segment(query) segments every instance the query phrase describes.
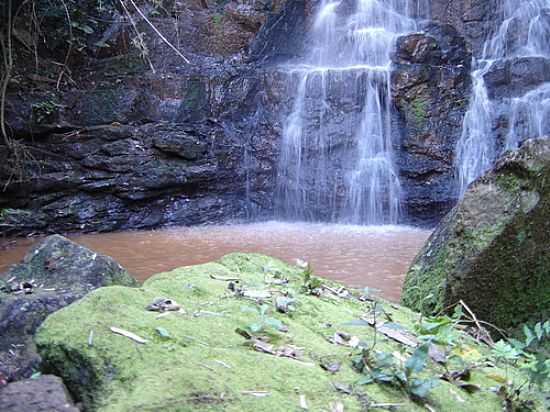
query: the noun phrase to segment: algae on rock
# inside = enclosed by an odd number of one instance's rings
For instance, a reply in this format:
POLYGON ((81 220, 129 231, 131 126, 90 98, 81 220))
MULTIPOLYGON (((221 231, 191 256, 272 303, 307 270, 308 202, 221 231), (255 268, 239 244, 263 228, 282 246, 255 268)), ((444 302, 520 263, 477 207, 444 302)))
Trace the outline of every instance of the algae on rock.
POLYGON ((409 307, 427 314, 437 313, 443 309, 449 309, 461 299, 474 311, 479 318, 506 328, 530 320, 536 320, 550 309, 550 138, 528 140, 518 151, 505 154, 497 163, 494 169, 474 182, 469 188, 460 203, 445 217, 412 264, 407 275, 402 295, 402 302, 409 307))
MULTIPOLYGON (((73 393, 90 411, 104 412, 147 411, 285 411, 298 410, 301 398, 306 398, 310 411, 327 410, 331 402, 341 402, 347 411, 362 411, 365 401, 403 403, 403 411, 423 411, 423 405, 412 401, 404 392, 384 384, 357 385, 361 375, 352 368, 351 356, 357 349, 330 343, 327 339, 338 331, 346 332, 371 345, 374 337, 373 328, 349 323, 372 310, 372 302, 328 294, 318 297, 304 291, 304 269, 290 266, 278 260, 255 254, 231 254, 217 262, 183 268, 153 276, 140 289, 115 286, 98 289, 80 301, 50 316, 40 328, 35 339, 47 369, 60 375, 73 393), (278 313, 269 299, 264 302, 272 307, 269 316, 276 318, 288 328, 287 332, 269 331, 270 344, 280 347, 291 345, 302 348, 303 354, 298 360, 255 351, 239 331, 246 330, 255 315, 245 309, 256 303, 230 290, 228 278, 240 278, 234 287, 258 291, 270 291, 274 296, 285 292, 293 297, 295 309, 286 314, 278 313), (160 296, 170 297, 182 305, 182 311, 160 314, 144 309, 150 302, 160 296), (147 340, 146 344, 140 345, 126 337, 113 334, 109 329, 114 326, 130 331, 147 340), (342 367, 334 375, 322 369, 322 359, 338 360, 342 367), (351 395, 338 390, 343 385, 352 387, 351 395), (162 335, 157 332, 159 327, 166 331, 162 335), (93 331, 93 343, 88 341, 93 331)), ((501 411, 500 399, 490 388, 498 384, 490 375, 501 376, 503 372, 495 368, 478 368, 471 371, 471 382, 483 388, 471 394, 445 381, 431 391, 427 400, 437 411, 501 411)), ((419 320, 418 314, 381 300, 375 305, 396 323, 411 331, 419 320)), ((376 348, 405 357, 413 351, 378 334, 376 348)), ((488 351, 467 335, 459 333, 463 346, 480 355, 488 351)), ((445 372, 444 368, 432 361, 425 372, 435 376, 445 372)), ((338 288, 337 284, 323 280, 323 284, 338 288)))

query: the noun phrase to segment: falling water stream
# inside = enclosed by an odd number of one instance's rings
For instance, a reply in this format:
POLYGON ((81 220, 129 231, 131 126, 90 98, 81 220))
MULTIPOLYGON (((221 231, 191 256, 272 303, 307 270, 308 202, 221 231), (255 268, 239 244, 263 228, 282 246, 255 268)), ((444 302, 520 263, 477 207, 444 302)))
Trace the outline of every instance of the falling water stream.
POLYGON ((356 0, 353 11, 347 10, 352 2, 325 0, 320 5, 311 30, 312 48, 304 63, 283 67, 287 75, 289 88, 295 95, 292 111, 285 119, 277 185, 277 214, 284 219, 343 222, 357 224, 370 224, 397 223, 399 216, 402 191, 393 157, 392 140, 390 77, 390 55, 397 36, 415 30, 415 21, 407 14, 412 5, 406 0, 356 0))
POLYGON ((503 99, 490 99, 485 77, 496 63, 515 58, 531 57, 550 58, 550 0, 500 0, 498 13, 502 14, 499 25, 486 41, 480 58, 474 61, 472 77, 473 81, 473 92, 469 108, 465 116, 462 135, 458 143, 456 158, 459 190, 462 194, 471 182, 491 167, 497 157, 502 151, 517 148, 522 141, 528 138, 541 136, 550 132, 550 83, 545 83, 522 95, 503 99), (499 114, 508 118, 508 130, 503 142, 498 143, 494 129, 499 114))

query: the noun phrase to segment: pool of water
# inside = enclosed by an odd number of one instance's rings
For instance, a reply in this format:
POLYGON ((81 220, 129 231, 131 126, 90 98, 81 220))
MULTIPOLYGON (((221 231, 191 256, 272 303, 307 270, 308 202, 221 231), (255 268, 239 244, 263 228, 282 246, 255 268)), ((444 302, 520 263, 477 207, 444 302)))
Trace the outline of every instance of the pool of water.
MULTIPOLYGON (((170 270, 177 267, 202 263, 215 260, 231 252, 256 252, 270 255, 292 263, 299 259, 310 262, 316 274, 340 281, 352 287, 370 287, 380 290, 380 295, 388 299, 398 301, 406 269, 429 235, 429 231, 403 226, 361 226, 326 224, 267 222, 262 223, 216 226, 188 227, 148 231, 135 231, 100 234, 74 235, 69 237, 73 240, 99 252, 113 257, 140 280, 144 280, 153 274, 170 270)), ((22 239, 0 251, 0 273, 4 272, 10 265, 19 261, 35 240, 22 239)))

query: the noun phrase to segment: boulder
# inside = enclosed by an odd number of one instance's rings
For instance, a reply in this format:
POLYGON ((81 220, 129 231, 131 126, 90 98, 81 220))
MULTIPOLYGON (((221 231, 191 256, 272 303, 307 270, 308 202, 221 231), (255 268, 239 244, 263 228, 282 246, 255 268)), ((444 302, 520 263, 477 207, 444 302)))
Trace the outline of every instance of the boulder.
MULTIPOLYGON (((363 411, 366 403, 399 403, 405 411, 423 411, 423 407, 410 399, 404 391, 392 390, 386 384, 355 385, 362 375, 352 367, 351 355, 361 352, 350 343, 359 339, 371 346, 375 334, 372 327, 358 321, 372 304, 365 302, 362 292, 344 288, 339 284, 315 277, 308 279, 304 270, 265 256, 253 254, 231 254, 217 262, 183 268, 153 276, 140 289, 121 287, 100 288, 73 305, 52 315, 42 324, 35 338, 46 370, 60 374, 74 396, 89 411, 101 412, 130 411, 156 411, 175 412, 204 410, 284 412, 296 410, 305 403, 314 411, 343 409, 336 407, 341 403, 346 411, 363 411), (151 312, 152 304, 167 299, 182 306, 179 311, 151 312)), ((501 399, 490 388, 497 384, 490 376, 501 376, 502 370, 493 366, 473 369, 471 379, 482 390, 471 394, 444 380, 430 392, 426 401, 437 411, 501 411, 501 399)), ((413 334, 420 317, 407 309, 386 301, 377 301, 376 310, 385 313, 398 333, 413 334)), ((462 332, 457 332, 456 342, 462 350, 480 358, 488 355, 489 349, 462 332)), ((408 357, 407 348, 398 342, 378 334, 376 350, 408 357)), ((440 375, 445 370, 430 360, 424 373, 440 375)))
POLYGON ((66 388, 59 377, 51 375, 42 375, 35 379, 29 379, 22 381, 10 383, 5 387, 0 389, 0 411, 5 412, 79 412, 79 410, 74 404, 66 388))
POLYGON ((30 376, 38 368, 40 361, 32 342, 32 336, 44 319, 51 313, 56 311, 80 298, 92 290, 102 286, 119 285, 134 286, 138 284, 130 274, 110 257, 100 255, 61 236, 55 235, 46 238, 31 249, 20 264, 13 266, 6 274, 2 275, 2 291, 0 291, 0 375, 6 376, 8 380, 15 380, 30 376))
POLYGON ((434 313, 451 307, 462 299, 479 318, 505 328, 533 319, 550 309, 550 249, 547 244, 550 237, 550 138, 527 140, 518 151, 505 153, 493 169, 470 185, 462 200, 441 222, 413 263, 406 277, 402 295, 402 303, 426 314, 434 313))

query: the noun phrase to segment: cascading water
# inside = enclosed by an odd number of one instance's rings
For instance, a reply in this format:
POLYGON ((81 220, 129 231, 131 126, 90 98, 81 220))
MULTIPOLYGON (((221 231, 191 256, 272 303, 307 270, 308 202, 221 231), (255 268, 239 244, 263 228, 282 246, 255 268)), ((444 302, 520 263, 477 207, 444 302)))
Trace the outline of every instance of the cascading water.
POLYGON ((550 0, 500 0, 499 11, 502 16, 499 26, 485 43, 481 57, 474 62, 473 81, 473 93, 468 111, 465 115, 462 134, 457 146, 456 159, 459 191, 462 195, 469 184, 491 167, 499 153, 503 150, 515 149, 524 139, 541 136, 550 132, 550 83, 541 84, 535 89, 519 96, 505 98, 500 101, 490 98, 485 78, 496 63, 514 58, 533 57, 550 58, 550 0), (508 119, 508 130, 502 142, 497 142, 497 135, 494 131, 497 118, 503 116, 508 119))
POLYGON ((414 5, 407 0, 357 0, 353 6, 351 1, 323 0, 312 28, 312 51, 304 64, 285 67, 289 88, 295 97, 291 112, 285 120, 276 191, 276 210, 279 216, 287 219, 336 221, 360 224, 396 223, 399 216, 401 188, 393 157, 390 100, 390 54, 397 36, 415 30, 415 21, 407 15, 414 5))

